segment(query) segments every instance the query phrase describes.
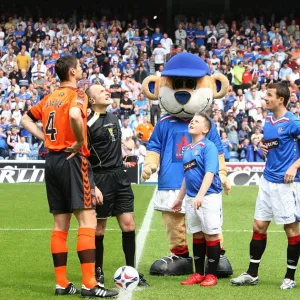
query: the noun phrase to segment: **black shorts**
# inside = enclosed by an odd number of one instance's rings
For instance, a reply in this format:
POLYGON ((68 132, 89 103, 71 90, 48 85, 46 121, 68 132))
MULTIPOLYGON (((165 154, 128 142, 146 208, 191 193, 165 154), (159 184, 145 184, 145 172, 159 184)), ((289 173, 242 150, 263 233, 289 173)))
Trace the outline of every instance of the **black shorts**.
POLYGON ((112 216, 116 216, 125 213, 134 213, 134 195, 132 190, 130 181, 127 174, 124 170, 120 169, 118 170, 108 170, 94 171, 94 177, 96 186, 99 188, 103 195, 103 205, 97 207, 96 205, 97 219, 105 219, 112 216))
POLYGON ((45 178, 47 194, 50 212, 54 214, 58 214, 71 213, 75 210, 90 209, 95 208, 94 202, 95 192, 93 173, 89 161, 84 157, 78 154, 69 160, 65 160, 71 153, 59 152, 51 152, 46 156, 45 169, 45 178))

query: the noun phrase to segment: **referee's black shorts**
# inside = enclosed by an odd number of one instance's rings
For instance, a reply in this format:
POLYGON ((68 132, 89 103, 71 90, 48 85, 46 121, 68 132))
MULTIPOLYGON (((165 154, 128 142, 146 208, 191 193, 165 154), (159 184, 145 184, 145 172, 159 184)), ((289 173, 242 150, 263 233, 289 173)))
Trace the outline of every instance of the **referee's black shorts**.
POLYGON ((51 152, 46 156, 45 169, 45 178, 47 194, 50 212, 54 214, 60 214, 71 213, 75 210, 90 209, 95 208, 93 202, 95 195, 95 188, 93 174, 89 161, 84 157, 79 154, 77 154, 69 160, 65 160, 71 153, 61 152, 51 152))
POLYGON ((116 216, 125 213, 134 213, 134 195, 132 190, 130 181, 127 174, 123 169, 107 170, 100 170, 94 169, 94 177, 96 186, 99 188, 103 195, 103 205, 99 206, 96 206, 97 219, 105 219, 112 216, 116 216))

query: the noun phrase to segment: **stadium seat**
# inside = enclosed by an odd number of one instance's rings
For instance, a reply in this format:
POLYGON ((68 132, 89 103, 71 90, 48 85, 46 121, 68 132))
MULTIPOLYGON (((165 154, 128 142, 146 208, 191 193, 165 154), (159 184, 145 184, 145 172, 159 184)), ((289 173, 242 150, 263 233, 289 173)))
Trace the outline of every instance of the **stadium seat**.
POLYGON ((230 151, 230 158, 238 158, 238 153, 235 151, 230 151))
POLYGON ((239 159, 237 158, 231 158, 230 157, 229 162, 239 162, 239 159))

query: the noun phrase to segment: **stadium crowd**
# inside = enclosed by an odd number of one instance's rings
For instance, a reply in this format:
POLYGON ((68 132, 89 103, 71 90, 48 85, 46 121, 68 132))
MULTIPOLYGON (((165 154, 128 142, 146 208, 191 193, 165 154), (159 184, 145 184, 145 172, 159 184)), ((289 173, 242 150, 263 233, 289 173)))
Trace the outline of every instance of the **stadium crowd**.
POLYGON ((111 92, 111 105, 107 110, 119 117, 122 130, 123 148, 130 155, 137 155, 141 164, 145 155, 147 143, 157 120, 163 114, 158 101, 148 101, 144 96, 141 83, 146 76, 153 73, 160 76, 166 62, 173 56, 186 51, 202 57, 208 64, 212 74, 219 73, 226 75, 231 85, 224 99, 215 99, 212 109, 212 116, 223 142, 226 161, 237 161, 260 162, 265 161, 258 143, 263 138, 263 127, 267 113, 264 101, 268 84, 283 80, 290 86, 291 96, 288 109, 298 116, 300 112, 300 36, 299 23, 295 16, 285 17, 278 19, 273 15, 267 19, 262 16, 242 19, 227 23, 225 19, 200 21, 182 16, 175 16, 176 29, 171 37, 153 24, 145 17, 141 20, 126 20, 109 19, 105 16, 92 20, 83 19, 77 24, 72 21, 52 18, 35 20, 14 15, 0 17, 0 86, 1 90, 0 127, 0 158, 21 160, 34 159, 43 159, 47 153, 43 145, 20 126, 21 117, 34 105, 38 103, 43 97, 59 87, 60 83, 55 73, 55 62, 60 56, 73 55, 79 59, 83 71, 83 77, 78 84, 79 89, 85 90, 93 84, 101 84, 111 92))

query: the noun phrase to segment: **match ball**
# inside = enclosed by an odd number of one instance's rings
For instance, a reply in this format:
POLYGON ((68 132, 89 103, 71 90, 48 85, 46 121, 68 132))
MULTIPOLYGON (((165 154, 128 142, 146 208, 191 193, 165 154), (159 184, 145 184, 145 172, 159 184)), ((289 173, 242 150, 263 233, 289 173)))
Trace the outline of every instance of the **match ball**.
POLYGON ((157 19, 157 16, 153 16, 153 19, 157 19))
POLYGON ((125 290, 130 291, 134 290, 137 286, 139 282, 139 275, 136 269, 132 267, 128 266, 123 266, 118 269, 117 270, 114 275, 114 281, 116 286, 121 289, 125 290))

